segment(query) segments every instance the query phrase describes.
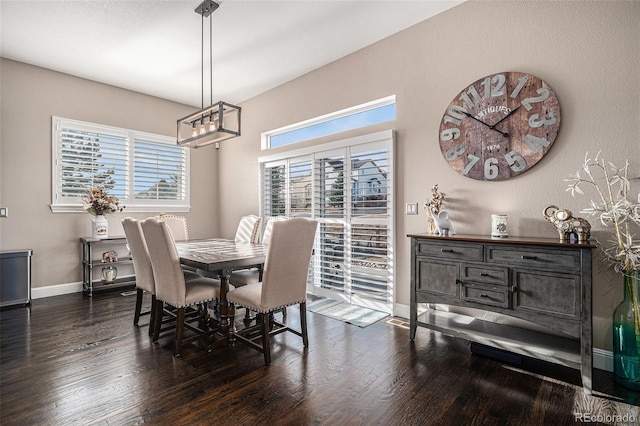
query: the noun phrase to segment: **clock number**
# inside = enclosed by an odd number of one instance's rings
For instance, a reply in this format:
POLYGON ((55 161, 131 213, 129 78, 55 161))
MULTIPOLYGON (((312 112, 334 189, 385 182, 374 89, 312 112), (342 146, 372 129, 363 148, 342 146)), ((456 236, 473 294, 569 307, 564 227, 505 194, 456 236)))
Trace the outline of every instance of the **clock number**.
POLYGON ((532 151, 538 153, 543 147, 547 147, 551 144, 550 143, 547 139, 527 134, 525 137, 525 141, 532 151))
POLYGON ((491 95, 492 97, 496 97, 504 95, 505 92, 504 92, 503 88, 506 81, 504 74, 496 74, 492 79, 493 84, 494 82, 494 87, 492 91, 491 90, 491 95))
POLYGON ((468 111, 464 107, 456 105, 452 105, 447 109, 448 115, 444 115, 443 122, 448 123, 452 123, 459 126, 461 124, 461 120, 465 118, 464 112, 465 113, 468 111))
POLYGON ((445 154, 445 158, 449 161, 453 161, 455 160, 465 152, 465 148, 463 144, 459 143, 452 148, 446 151, 445 154))
POLYGON ((472 154, 468 154, 467 157, 470 161, 465 167, 463 171, 463 175, 467 176, 469 172, 473 167, 480 159, 480 158, 472 154))
POLYGON ((518 84, 514 89, 510 96, 512 99, 517 97, 520 92, 528 80, 528 79, 527 75, 522 77, 518 78, 518 84))
POLYGON ((443 130, 440 134, 440 137, 441 141, 448 141, 454 139, 458 139, 460 135, 460 130, 457 128, 451 128, 443 130))
POLYGON ((527 165, 525 159, 521 156, 514 150, 511 150, 510 152, 504 155, 505 160, 506 160, 510 167, 514 172, 519 172, 525 169, 527 165))
POLYGON ((443 123, 451 123, 458 126, 461 124, 461 120, 460 119, 456 119, 448 115, 445 115, 443 119, 443 123))
POLYGON ((537 103, 545 101, 550 95, 550 91, 546 88, 542 87, 537 90, 537 93, 541 96, 526 98, 520 103, 529 111, 533 108, 531 104, 533 103, 537 103))
POLYGON ((504 91, 503 89, 506 79, 504 74, 495 74, 492 78, 486 77, 480 85, 484 86, 485 98, 492 97, 496 97, 504 95, 504 91), (491 88, 491 83, 493 83, 493 88, 491 88))
POLYGON ((540 118, 540 114, 534 114, 529 117, 528 123, 531 128, 537 128, 543 126, 548 126, 556 123, 557 119, 557 116, 555 112, 549 112, 546 117, 540 118))
POLYGON ((498 175, 499 170, 498 167, 498 160, 495 158, 489 158, 485 161, 484 168, 484 173, 485 179, 491 180, 495 179, 498 175))
POLYGON ((474 86, 470 86, 467 90, 466 92, 462 92, 459 98, 461 100, 470 108, 474 108, 476 102, 480 101, 481 97, 474 86))

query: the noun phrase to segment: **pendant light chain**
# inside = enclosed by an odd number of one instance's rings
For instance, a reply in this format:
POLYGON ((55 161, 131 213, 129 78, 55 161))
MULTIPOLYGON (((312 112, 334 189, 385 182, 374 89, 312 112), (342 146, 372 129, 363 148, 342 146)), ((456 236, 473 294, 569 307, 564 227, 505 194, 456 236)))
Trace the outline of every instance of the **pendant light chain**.
POLYGON ((212 25, 213 19, 210 15, 209 20, 210 18, 210 40, 209 38, 210 46, 210 105, 214 104, 213 103, 213 76, 212 59, 213 55, 212 36, 212 25))
POLYGON ((201 109, 205 108, 204 107, 204 15, 205 14, 201 15, 201 48, 201 109))

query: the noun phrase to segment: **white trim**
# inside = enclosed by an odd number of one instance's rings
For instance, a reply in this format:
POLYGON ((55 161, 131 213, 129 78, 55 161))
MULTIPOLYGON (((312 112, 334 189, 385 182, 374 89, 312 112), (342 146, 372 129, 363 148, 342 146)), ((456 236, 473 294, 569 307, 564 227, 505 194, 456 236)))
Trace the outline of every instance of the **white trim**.
MULTIPOLYGON (((125 213, 145 213, 162 211, 163 212, 176 212, 187 213, 191 210, 189 205, 168 205, 164 206, 142 205, 133 206, 127 205, 123 211, 125 213)), ((88 213, 79 205, 74 205, 66 204, 64 205, 49 205, 50 208, 53 213, 88 213)))
POLYGON ((272 136, 300 129, 314 125, 338 119, 359 113, 394 104, 396 103, 396 95, 392 95, 387 97, 368 102, 341 110, 316 117, 296 123, 281 127, 261 134, 261 150, 266 150, 271 149, 270 144, 270 139, 272 136))
POLYGON ((321 151, 323 152, 335 149, 340 149, 349 146, 357 145, 382 141, 387 141, 391 138, 395 142, 393 129, 385 130, 368 134, 321 144, 286 151, 279 153, 262 156, 258 158, 258 163, 270 162, 313 154, 321 151))
POLYGON ((61 295, 74 293, 78 293, 83 291, 83 286, 82 282, 77 282, 71 283, 60 284, 42 287, 31 288, 31 295, 32 299, 37 299, 61 295))
POLYGON ((614 366, 613 352, 597 348, 593 348, 593 367, 604 371, 613 372, 614 366))

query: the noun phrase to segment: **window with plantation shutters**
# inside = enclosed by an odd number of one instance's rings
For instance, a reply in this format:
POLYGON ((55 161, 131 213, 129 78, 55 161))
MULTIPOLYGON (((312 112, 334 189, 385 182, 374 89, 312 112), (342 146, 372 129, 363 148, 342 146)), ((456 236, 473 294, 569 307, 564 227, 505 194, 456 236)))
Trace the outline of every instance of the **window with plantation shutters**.
POLYGON ((165 143, 140 139, 134 139, 134 193, 133 197, 137 200, 184 200, 186 191, 186 172, 184 168, 186 153, 184 149, 176 145, 170 145, 165 143))
POLYGON ((393 204, 393 132, 386 131, 373 134, 261 158, 262 182, 262 196, 261 215, 266 216, 310 216, 319 222, 309 280, 309 292, 392 313, 394 280, 393 231, 394 213, 393 204))
POLYGON ((52 123, 53 171, 52 200, 51 209, 55 212, 73 212, 82 211, 82 196, 91 188, 104 187, 110 195, 117 196, 128 212, 188 211, 189 205, 188 150, 177 146, 174 138, 103 125, 61 118, 53 116, 52 123))

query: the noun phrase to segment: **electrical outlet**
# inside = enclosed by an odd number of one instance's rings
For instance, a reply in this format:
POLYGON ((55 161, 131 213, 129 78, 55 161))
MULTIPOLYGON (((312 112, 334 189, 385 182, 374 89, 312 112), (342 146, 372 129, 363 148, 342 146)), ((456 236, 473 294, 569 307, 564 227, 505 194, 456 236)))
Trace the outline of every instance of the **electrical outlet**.
POLYGON ((418 213, 418 203, 406 203, 406 209, 405 211, 406 215, 417 215, 418 213))
POLYGON ((8 217, 8 208, 0 207, 0 217, 8 217))

